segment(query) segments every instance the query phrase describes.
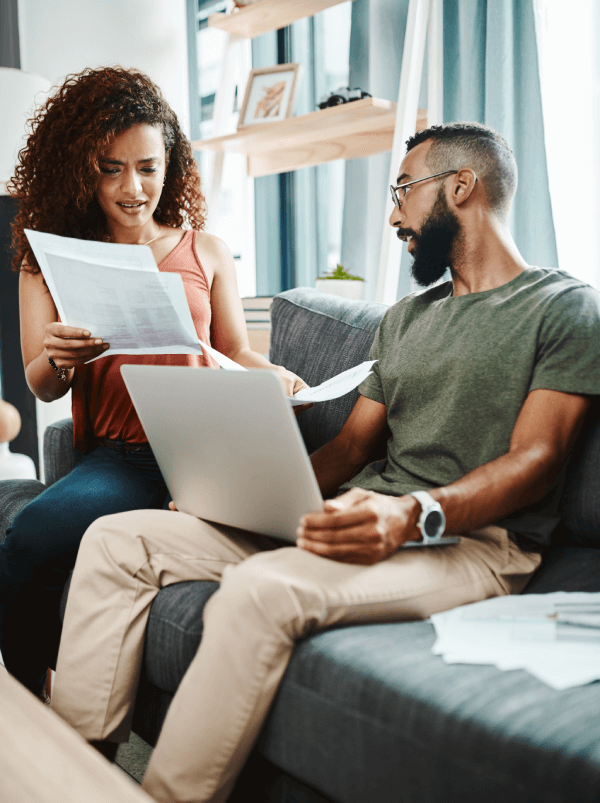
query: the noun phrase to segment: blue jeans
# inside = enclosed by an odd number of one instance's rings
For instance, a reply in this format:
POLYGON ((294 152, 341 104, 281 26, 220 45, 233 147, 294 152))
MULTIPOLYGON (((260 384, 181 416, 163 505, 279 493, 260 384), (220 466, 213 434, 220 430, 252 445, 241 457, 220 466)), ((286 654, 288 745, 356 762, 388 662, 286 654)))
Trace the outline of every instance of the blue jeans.
POLYGON ((65 584, 74 565, 80 542, 87 528, 101 516, 129 510, 164 507, 168 491, 152 452, 119 453, 99 445, 87 455, 82 455, 76 467, 66 476, 39 495, 18 515, 0 547, 0 650, 8 671, 35 694, 41 693, 47 668, 55 666, 61 629, 59 606, 65 584))

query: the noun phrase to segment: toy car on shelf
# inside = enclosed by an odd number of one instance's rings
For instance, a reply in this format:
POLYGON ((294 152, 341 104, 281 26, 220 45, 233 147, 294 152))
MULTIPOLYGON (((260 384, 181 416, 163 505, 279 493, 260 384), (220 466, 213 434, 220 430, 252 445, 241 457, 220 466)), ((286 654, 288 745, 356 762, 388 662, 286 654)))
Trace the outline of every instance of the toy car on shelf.
POLYGON ((336 90, 322 97, 318 105, 319 109, 323 109, 358 100, 372 96, 368 93, 358 88, 341 87, 336 90))

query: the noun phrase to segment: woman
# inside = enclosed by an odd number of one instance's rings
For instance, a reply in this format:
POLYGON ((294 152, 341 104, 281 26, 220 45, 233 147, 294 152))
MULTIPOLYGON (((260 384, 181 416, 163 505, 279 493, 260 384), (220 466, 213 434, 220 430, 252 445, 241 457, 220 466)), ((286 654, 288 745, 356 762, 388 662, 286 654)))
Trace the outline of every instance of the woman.
POLYGON ((59 601, 84 531, 96 518, 107 514, 141 508, 162 508, 168 491, 118 370, 123 363, 216 366, 207 355, 178 355, 112 356, 89 363, 110 346, 94 333, 62 324, 25 235, 26 228, 82 239, 149 245, 161 270, 181 274, 198 337, 245 367, 277 370, 289 396, 305 385, 299 378, 250 350, 231 255, 222 241, 204 232, 204 204, 198 172, 189 143, 160 91, 145 74, 120 68, 101 68, 70 76, 32 119, 32 130, 9 189, 20 205, 13 229, 14 267, 20 270, 21 339, 27 381, 34 394, 43 401, 52 401, 72 390, 75 446, 82 455, 72 472, 38 497, 17 517, 0 548, 0 647, 7 669, 35 694, 42 695, 47 667, 54 665, 60 636, 59 601))

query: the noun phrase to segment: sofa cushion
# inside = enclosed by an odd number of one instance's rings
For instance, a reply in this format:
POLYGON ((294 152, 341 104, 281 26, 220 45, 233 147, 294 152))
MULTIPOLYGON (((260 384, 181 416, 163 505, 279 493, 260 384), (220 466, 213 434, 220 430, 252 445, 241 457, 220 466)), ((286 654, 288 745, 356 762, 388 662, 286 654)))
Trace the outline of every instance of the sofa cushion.
POLYGON ((330 798, 348 803, 414 801, 434 803, 445 800, 485 801, 489 803, 574 803, 600 800, 600 683, 557 692, 524 671, 501 672, 492 666, 448 665, 430 652, 435 638, 429 622, 402 623, 341 628, 320 634, 298 644, 260 740, 260 750, 272 763, 330 798))
POLYGON ((28 503, 42 492, 47 486, 37 480, 29 480, 17 479, 15 480, 5 480, 0 483, 0 543, 5 539, 6 531, 11 525, 15 518, 28 503))
POLYGON ((600 551, 597 547, 569 546, 558 546, 548 551, 538 569, 530 580, 523 593, 550 593, 558 590, 570 592, 578 591, 595 592, 600 592, 600 551))
POLYGON ((47 426, 44 432, 43 447, 45 483, 49 486, 68 474, 76 465, 78 455, 73 444, 73 424, 72 419, 68 418, 53 423, 47 426))
MULTIPOLYGON (((312 387, 339 373, 368 359, 369 351, 376 331, 387 307, 381 304, 348 300, 320 293, 311 288, 297 288, 282 293, 274 298, 271 310, 272 331, 270 358, 273 363, 284 366, 298 375, 312 387)), ((314 451, 337 435, 355 404, 359 394, 356 390, 338 399, 317 404, 300 415, 298 421, 308 452, 314 451)))
POLYGON ((564 490, 561 500, 560 511, 564 521, 571 534, 570 542, 600 547, 600 417, 596 416, 586 428, 568 464, 564 490))

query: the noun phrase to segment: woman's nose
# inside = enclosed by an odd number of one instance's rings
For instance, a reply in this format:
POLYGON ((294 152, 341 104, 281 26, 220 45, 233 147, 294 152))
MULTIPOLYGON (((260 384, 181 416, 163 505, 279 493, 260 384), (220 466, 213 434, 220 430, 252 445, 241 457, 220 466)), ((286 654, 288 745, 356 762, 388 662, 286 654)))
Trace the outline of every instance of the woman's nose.
POLYGON ((135 170, 124 170, 122 174, 122 187, 123 191, 127 192, 133 196, 137 195, 141 190, 142 185, 141 183, 141 179, 137 174, 135 170))

